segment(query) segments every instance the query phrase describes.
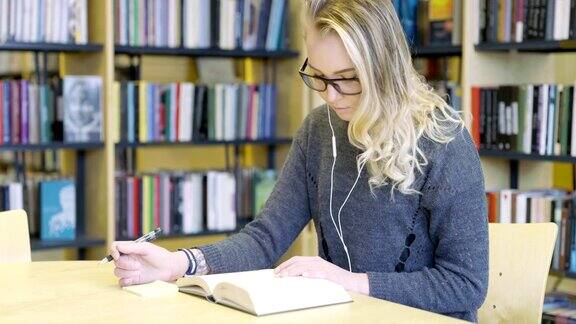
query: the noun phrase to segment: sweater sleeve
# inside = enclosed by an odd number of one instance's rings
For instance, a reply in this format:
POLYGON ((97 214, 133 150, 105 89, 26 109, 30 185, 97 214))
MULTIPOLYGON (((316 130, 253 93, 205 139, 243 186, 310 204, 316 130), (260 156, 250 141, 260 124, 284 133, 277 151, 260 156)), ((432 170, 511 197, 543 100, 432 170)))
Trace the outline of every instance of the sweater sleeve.
POLYGON ((258 269, 271 268, 285 252, 310 219, 309 205, 306 185, 307 179, 305 175, 305 157, 300 143, 305 135, 302 127, 292 145, 277 182, 270 196, 257 218, 248 224, 238 233, 226 239, 215 244, 199 247, 205 257, 210 273, 219 273, 254 270, 258 269))
POLYGON ((488 232, 483 174, 477 152, 467 131, 463 129, 450 144, 441 145, 436 153, 425 185, 422 190, 421 207, 423 211, 422 215, 429 217, 429 234, 435 248, 433 265, 414 272, 394 272, 390 273, 368 272, 370 292, 371 296, 439 313, 452 314, 467 312, 476 312, 485 299, 488 282, 488 232))

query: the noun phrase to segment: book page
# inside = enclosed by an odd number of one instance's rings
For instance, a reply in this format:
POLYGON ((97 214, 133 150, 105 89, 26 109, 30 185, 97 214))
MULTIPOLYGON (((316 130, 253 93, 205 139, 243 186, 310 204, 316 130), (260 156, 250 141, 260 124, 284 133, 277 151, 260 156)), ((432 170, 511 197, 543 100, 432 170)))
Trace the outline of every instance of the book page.
POLYGON ((212 295, 214 289, 218 283, 225 281, 230 281, 235 282, 240 280, 245 281, 256 281, 263 277, 261 273, 274 270, 256 270, 258 271, 237 272, 233 273, 215 274, 188 277, 179 279, 177 283, 180 288, 180 291, 198 294, 197 292, 198 288, 194 288, 194 286, 201 288, 205 292, 206 296, 212 295))
POLYGON ((257 315, 261 315, 333 304, 353 301, 350 296, 342 286, 323 279, 315 279, 300 277, 276 277, 272 269, 264 270, 240 273, 222 280, 214 290, 214 299, 229 299, 231 303, 241 305, 243 309, 253 308, 252 312, 257 315), (244 300, 248 296, 251 300, 244 300))

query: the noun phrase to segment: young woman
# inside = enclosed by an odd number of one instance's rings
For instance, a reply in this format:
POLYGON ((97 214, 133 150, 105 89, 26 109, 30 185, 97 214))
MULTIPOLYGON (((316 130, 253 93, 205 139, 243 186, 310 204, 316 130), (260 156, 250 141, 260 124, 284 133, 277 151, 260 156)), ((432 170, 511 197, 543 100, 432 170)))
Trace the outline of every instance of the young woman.
POLYGON ((294 257, 275 268, 278 276, 302 276, 327 279, 340 284, 348 290, 407 305, 472 321, 485 298, 488 279, 488 241, 483 174, 478 155, 460 116, 426 84, 413 68, 409 46, 390 0, 307 0, 305 4, 305 38, 308 57, 301 68, 300 73, 306 85, 318 92, 327 104, 312 111, 298 131, 277 183, 260 216, 237 234, 216 244, 171 252, 149 243, 116 242, 112 251, 121 285, 139 284, 158 279, 173 280, 191 273, 202 274, 241 271, 273 267, 307 223, 313 219, 317 232, 319 247, 319 257, 294 257))

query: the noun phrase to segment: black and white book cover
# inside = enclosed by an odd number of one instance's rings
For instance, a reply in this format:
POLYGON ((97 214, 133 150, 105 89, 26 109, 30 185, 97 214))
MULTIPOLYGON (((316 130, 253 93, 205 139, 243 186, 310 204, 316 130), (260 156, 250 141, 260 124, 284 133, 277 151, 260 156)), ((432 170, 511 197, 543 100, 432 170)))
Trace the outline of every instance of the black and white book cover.
POLYGON ((95 142, 102 141, 102 79, 98 76, 66 76, 63 80, 64 121, 64 138, 65 142, 95 142))

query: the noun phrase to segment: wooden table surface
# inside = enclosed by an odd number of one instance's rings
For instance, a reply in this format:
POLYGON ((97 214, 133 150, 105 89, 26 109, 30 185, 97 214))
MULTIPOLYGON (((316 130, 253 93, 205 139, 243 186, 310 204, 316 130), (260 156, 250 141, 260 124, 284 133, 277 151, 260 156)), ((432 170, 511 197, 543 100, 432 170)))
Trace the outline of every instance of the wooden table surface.
POLYGON ((352 294, 354 301, 350 303, 258 317, 209 302, 205 299, 185 294, 168 297, 146 299, 122 290, 113 274, 113 264, 99 265, 97 261, 58 261, 0 265, 0 323, 160 323, 164 321, 212 324, 219 323, 419 323, 455 323, 462 322, 452 318, 389 302, 357 294, 352 294))

